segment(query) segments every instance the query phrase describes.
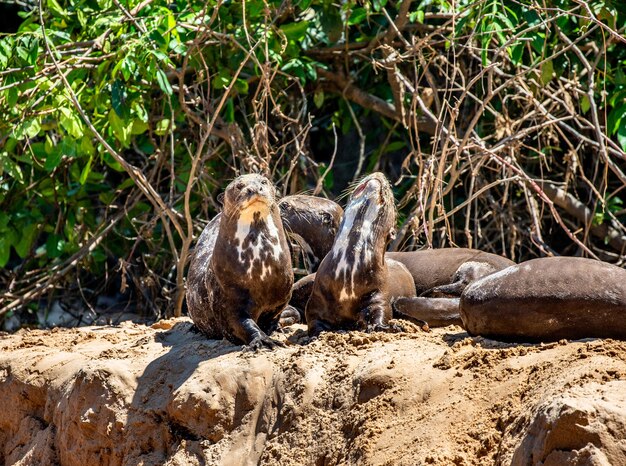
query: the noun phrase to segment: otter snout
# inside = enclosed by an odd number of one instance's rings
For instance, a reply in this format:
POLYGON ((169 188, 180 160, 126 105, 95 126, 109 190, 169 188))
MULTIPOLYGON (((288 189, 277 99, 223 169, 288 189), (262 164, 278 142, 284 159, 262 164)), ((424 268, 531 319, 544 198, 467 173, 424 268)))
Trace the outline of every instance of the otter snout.
POLYGON ((274 199, 274 193, 270 184, 264 184, 259 182, 247 185, 241 189, 237 197, 239 202, 245 207, 256 202, 271 203, 274 199))

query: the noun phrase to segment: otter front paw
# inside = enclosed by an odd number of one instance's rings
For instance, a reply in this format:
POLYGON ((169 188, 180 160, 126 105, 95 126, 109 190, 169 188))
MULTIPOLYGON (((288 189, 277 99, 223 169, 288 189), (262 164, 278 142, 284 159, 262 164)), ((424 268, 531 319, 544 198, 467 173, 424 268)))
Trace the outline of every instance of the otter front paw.
POLYGON ((281 313, 279 319, 279 327, 284 327, 298 323, 303 322, 299 311, 291 306, 287 306, 281 313))
POLYGON ((397 333, 403 332, 406 330, 402 326, 396 323, 392 323, 386 324, 378 323, 376 324, 372 324, 368 325, 366 329, 366 333, 378 332, 397 333))
POLYGON ((273 350, 277 348, 282 348, 286 346, 285 344, 279 341, 275 340, 271 338, 266 335, 259 335, 250 341, 248 345, 243 348, 244 351, 258 351, 262 349, 266 349, 273 350))

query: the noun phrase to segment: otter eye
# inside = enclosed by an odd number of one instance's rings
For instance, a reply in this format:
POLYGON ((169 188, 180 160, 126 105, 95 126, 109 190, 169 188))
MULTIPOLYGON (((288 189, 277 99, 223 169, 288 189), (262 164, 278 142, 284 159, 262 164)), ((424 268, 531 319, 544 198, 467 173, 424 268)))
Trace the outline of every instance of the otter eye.
POLYGON ((263 179, 261 182, 261 184, 266 185, 270 184, 269 183, 267 179, 263 179))

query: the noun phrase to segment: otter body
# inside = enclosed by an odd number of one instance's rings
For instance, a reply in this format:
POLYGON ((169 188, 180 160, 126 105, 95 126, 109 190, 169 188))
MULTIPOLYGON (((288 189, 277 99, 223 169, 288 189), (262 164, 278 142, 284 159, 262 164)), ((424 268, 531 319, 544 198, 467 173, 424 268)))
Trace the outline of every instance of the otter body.
POLYGON ((341 221, 343 210, 338 204, 331 200, 309 195, 293 195, 282 198, 279 202, 279 207, 284 227, 291 244, 291 249, 299 248, 302 252, 305 260, 305 269, 309 272, 315 272, 321 261, 331 249, 341 221))
MULTIPOLYGON (((416 293, 414 283, 411 275, 406 267, 402 264, 394 260, 386 259, 387 273, 387 286, 388 296, 391 302, 401 297, 414 297, 416 293)), ((316 274, 314 273, 306 276, 295 282, 292 288, 292 295, 289 304, 300 313, 301 319, 300 321, 304 321, 304 317, 306 305, 312 293, 316 274)))
POLYGON ((530 260, 485 277, 469 285, 461 295, 460 310, 464 326, 469 333, 509 341, 550 341, 591 337, 626 339, 626 270, 613 265, 589 259, 570 257, 551 257, 530 260))

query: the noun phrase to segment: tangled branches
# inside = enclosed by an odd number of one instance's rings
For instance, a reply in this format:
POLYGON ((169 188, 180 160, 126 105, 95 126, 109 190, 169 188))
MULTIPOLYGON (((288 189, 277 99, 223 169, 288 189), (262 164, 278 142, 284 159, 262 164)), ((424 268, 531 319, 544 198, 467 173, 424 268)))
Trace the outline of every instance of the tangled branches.
POLYGON ((411 2, 402 2, 391 25, 368 43, 348 43, 338 49, 313 51, 317 56, 329 54, 335 58, 336 68, 320 72, 329 87, 333 86, 346 98, 399 123, 392 129, 412 148, 397 184, 407 188, 399 203, 408 214, 393 247, 463 245, 490 250, 520 259, 539 254, 581 254, 622 264, 626 256, 625 212, 619 194, 626 185, 626 140, 614 141, 610 136, 617 117, 610 114, 625 101, 622 93, 614 104, 608 104, 622 88, 616 63, 623 59, 624 26, 616 30, 617 16, 609 26, 598 19, 586 2, 573 2, 567 7, 547 7, 535 2, 502 2, 485 0, 448 14, 425 14, 423 23, 410 23, 411 2), (393 103, 365 94, 349 76, 364 63, 385 73, 393 103))

